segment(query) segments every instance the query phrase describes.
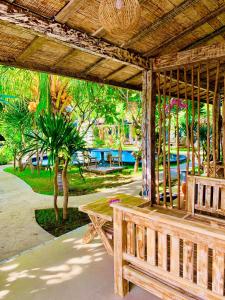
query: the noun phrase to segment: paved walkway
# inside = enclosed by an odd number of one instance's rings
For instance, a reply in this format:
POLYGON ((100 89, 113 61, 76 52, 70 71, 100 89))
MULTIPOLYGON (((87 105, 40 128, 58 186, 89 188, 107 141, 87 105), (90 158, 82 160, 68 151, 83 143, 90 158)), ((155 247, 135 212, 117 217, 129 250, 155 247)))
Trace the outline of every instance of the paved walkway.
MULTIPOLYGON (((0 244, 0 260, 10 257, 46 241, 53 239, 54 237, 42 229, 35 221, 34 210, 42 208, 51 208, 53 205, 53 197, 38 194, 32 191, 32 190, 27 184, 17 177, 3 171, 3 167, 0 166, 0 244)), ((69 202, 69 206, 74 207, 90 202, 103 196, 118 192, 136 195, 141 191, 141 179, 135 182, 124 186, 111 189, 106 189, 99 193, 87 195, 70 197, 69 202)), ((59 197, 59 206, 62 206, 62 197, 59 197)))
MULTIPOLYGON (((114 295, 113 287, 114 283, 113 274, 113 258, 106 254, 105 250, 98 238, 91 243, 86 245, 82 244, 81 239, 87 227, 85 226, 78 229, 40 246, 36 247, 9 261, 0 264, 0 300, 69 300, 73 299, 80 300, 121 300, 121 298, 114 295)), ((123 300, 159 300, 158 298, 137 287, 133 287, 131 291, 123 300)))

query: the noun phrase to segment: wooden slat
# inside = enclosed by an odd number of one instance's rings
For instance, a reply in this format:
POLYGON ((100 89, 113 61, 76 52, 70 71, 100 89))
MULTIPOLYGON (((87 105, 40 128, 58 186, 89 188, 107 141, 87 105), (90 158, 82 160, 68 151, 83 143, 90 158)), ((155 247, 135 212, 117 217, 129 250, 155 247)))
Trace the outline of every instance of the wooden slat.
POLYGON ((162 233, 158 232, 158 266, 165 270, 166 272, 167 268, 167 235, 162 233))
POLYGON ((136 226, 136 248, 137 258, 144 260, 145 258, 145 249, 146 245, 145 236, 145 227, 141 226, 136 226))
POLYGON ((211 186, 207 185, 206 187, 205 198, 205 204, 206 208, 210 208, 211 204, 211 186))
POLYGON ((220 295, 224 295, 224 253, 221 251, 217 250, 213 250, 213 258, 212 277, 212 291, 220 295))
POLYGON ((198 204, 199 206, 203 206, 203 191, 204 187, 203 184, 199 184, 198 187, 198 204))
POLYGON ((193 273, 194 255, 194 246, 193 242, 185 240, 184 239, 183 246, 183 277, 188 280, 193 281, 193 273))
POLYGON ((213 189, 213 208, 217 210, 219 207, 218 208, 219 202, 219 186, 215 186, 213 189))
POLYGON ((208 249, 207 245, 202 244, 198 244, 197 247, 197 284, 206 289, 207 289, 208 285, 208 249))
POLYGON ((127 253, 133 255, 135 255, 135 227, 134 223, 130 222, 127 222, 127 253))
POLYGON ((150 264, 155 266, 156 264, 156 232, 153 230, 149 228, 147 228, 147 260, 150 264))
POLYGON ((172 236, 170 241, 171 245, 170 254, 170 272, 176 276, 179 276, 180 272, 180 239, 178 237, 172 236))
POLYGON ((221 209, 224 210, 225 210, 225 188, 221 188, 221 209))

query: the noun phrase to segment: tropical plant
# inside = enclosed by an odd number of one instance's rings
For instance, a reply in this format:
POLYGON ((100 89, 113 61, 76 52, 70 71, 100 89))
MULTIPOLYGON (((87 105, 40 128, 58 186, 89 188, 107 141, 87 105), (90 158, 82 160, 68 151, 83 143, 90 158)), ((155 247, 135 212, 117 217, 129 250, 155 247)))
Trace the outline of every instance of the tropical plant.
POLYGON ((65 162, 63 172, 64 201, 64 211, 63 215, 65 220, 67 218, 68 196, 68 188, 67 171, 69 162, 73 153, 78 150, 84 147, 84 143, 73 124, 74 123, 69 122, 65 122, 65 118, 60 114, 55 114, 43 113, 39 118, 36 125, 38 130, 33 131, 32 133, 28 135, 31 140, 29 147, 27 147, 26 152, 31 152, 38 148, 43 152, 48 153, 49 159, 49 163, 54 164, 54 208, 57 222, 59 217, 57 201, 59 192, 58 184, 59 162, 59 158, 60 154, 65 158, 65 162))

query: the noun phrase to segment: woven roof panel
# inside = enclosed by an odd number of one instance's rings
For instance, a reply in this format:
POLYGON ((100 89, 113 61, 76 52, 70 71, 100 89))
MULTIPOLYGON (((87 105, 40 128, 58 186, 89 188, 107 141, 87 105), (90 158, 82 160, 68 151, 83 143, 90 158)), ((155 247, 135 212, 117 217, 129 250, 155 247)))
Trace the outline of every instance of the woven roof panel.
POLYGON ((69 1, 69 0, 25 0, 16 0, 15 3, 25 7, 36 13, 40 14, 47 17, 52 17, 56 15, 69 1))

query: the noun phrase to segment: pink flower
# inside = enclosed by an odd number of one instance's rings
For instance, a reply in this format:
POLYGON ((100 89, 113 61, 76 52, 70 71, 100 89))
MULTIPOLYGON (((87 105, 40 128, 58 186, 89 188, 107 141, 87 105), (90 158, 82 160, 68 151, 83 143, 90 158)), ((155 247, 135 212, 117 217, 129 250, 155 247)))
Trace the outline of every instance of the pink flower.
POLYGON ((121 201, 122 200, 118 199, 114 198, 116 199, 111 199, 109 200, 109 204, 117 203, 121 201))
POLYGON ((166 108, 166 113, 170 112, 169 111, 169 107, 171 110, 176 106, 178 106, 178 108, 183 109, 187 108, 187 104, 182 101, 184 100, 177 98, 171 98, 170 102, 171 103, 167 105, 166 108))

